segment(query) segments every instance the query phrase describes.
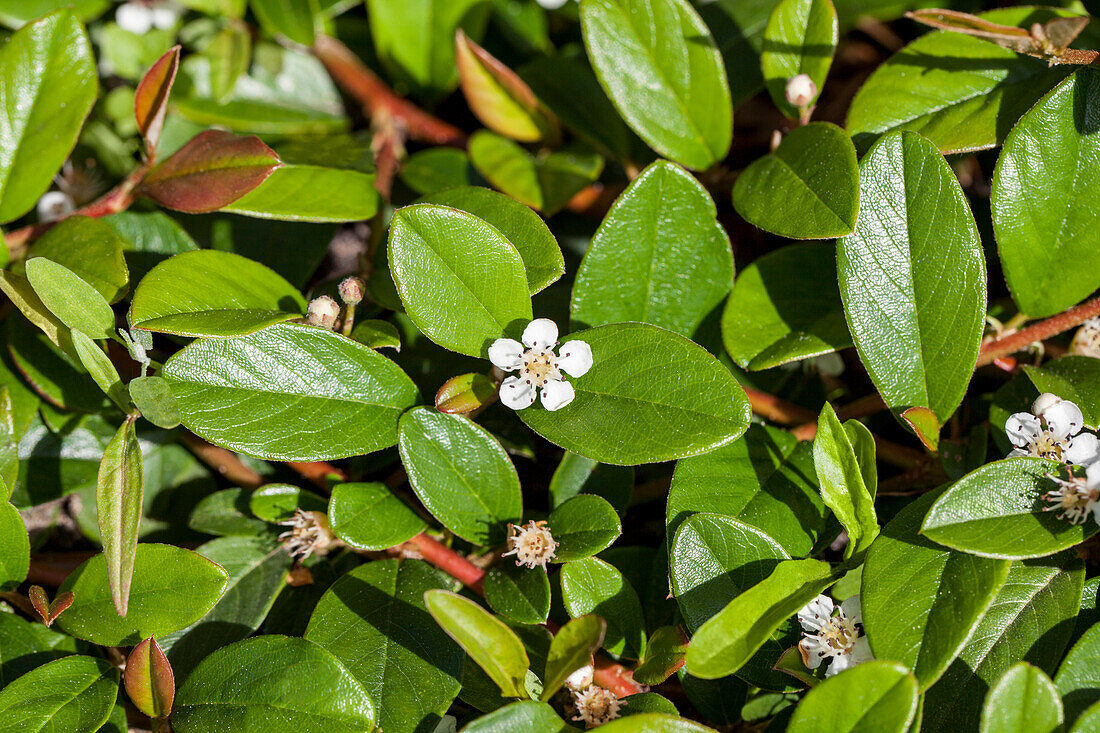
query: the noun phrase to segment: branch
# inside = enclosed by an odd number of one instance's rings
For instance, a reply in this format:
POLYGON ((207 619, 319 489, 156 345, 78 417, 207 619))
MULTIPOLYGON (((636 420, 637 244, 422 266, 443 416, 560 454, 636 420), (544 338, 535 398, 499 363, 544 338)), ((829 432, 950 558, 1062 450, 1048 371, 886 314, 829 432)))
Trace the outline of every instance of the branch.
POLYGON ((749 399, 752 410, 755 414, 771 421, 785 425, 813 422, 816 426, 817 414, 807 408, 788 402, 765 392, 746 387, 744 389, 749 399))
POLYGON ((1025 349, 1032 343, 1045 340, 1080 325, 1085 321, 1100 315, 1100 297, 1096 297, 1052 317, 983 344, 977 360, 977 367, 988 365, 999 358, 1025 349))
POLYGON ((191 451, 194 455, 232 483, 246 489, 253 489, 257 488, 265 483, 264 478, 258 473, 244 464, 236 454, 226 449, 211 444, 199 437, 188 432, 183 434, 181 440, 191 451))
MULTIPOLYGON (((423 559, 451 576, 480 595, 484 595, 482 583, 485 574, 485 570, 473 564, 465 557, 424 533, 420 533, 404 544, 417 552, 423 559)), ((400 545, 390 550, 399 555, 404 547, 400 545)))

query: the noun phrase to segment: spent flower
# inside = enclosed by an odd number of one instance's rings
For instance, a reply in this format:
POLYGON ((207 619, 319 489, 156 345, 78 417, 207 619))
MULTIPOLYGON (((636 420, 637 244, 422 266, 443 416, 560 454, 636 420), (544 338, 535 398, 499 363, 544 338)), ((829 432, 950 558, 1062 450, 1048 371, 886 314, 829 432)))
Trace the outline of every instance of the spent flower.
POLYGON ((1070 348, 1071 354, 1100 358, 1100 317, 1095 317, 1083 323, 1074 336, 1070 348))
POLYGON ((502 403, 513 410, 523 409, 534 403, 537 390, 541 388, 541 402, 547 410, 558 410, 572 402, 575 396, 574 386, 564 379, 563 373, 577 379, 587 373, 593 364, 591 347, 583 341, 571 340, 560 345, 555 355, 555 349, 558 345, 558 327, 551 319, 541 318, 529 322, 522 335, 522 343, 506 338, 497 339, 488 349, 489 360, 504 372, 520 372, 517 376, 506 377, 500 385, 499 395, 502 403))
POLYGON ((1084 523, 1090 514, 1099 525, 1100 523, 1100 472, 1100 462, 1095 462, 1086 468, 1084 476, 1072 475, 1064 479, 1049 473, 1045 476, 1055 484, 1054 488, 1041 497, 1049 503, 1045 511, 1059 511, 1059 518, 1066 520, 1075 525, 1084 523))
POLYGON ((620 710, 623 704, 611 690, 593 684, 580 691, 573 691, 575 708, 578 712, 572 719, 576 721, 582 721, 590 728, 605 724, 620 716, 620 710))
POLYGON ((75 209, 75 203, 69 195, 61 191, 52 190, 42 195, 37 204, 37 213, 40 223, 48 223, 57 221, 71 214, 75 209))
POLYGON ((1100 441, 1094 433, 1082 432, 1083 416, 1079 406, 1050 393, 1043 393, 1034 401, 1031 412, 1022 412, 1011 415, 1006 422, 1005 430, 1009 439, 1015 447, 1010 455, 1041 457, 1073 465, 1088 466, 1100 457, 1100 441))
POLYGON ((515 555, 517 565, 524 565, 532 569, 538 566, 545 568, 546 564, 554 557, 558 544, 553 538, 550 531, 545 522, 531 520, 525 525, 517 526, 509 523, 509 535, 507 539, 507 551, 502 556, 515 555))
POLYGON ((804 630, 803 638, 798 645, 804 664, 811 669, 816 669, 826 659, 831 660, 825 674, 828 678, 848 668, 873 659, 867 638, 863 633, 860 597, 855 595, 837 605, 828 596, 820 595, 798 612, 797 617, 804 630))
POLYGON ((315 511, 305 511, 299 508, 291 518, 278 524, 291 528, 278 536, 284 546, 292 557, 300 561, 314 554, 321 556, 326 554, 332 549, 342 544, 330 529, 327 517, 324 513, 315 511))

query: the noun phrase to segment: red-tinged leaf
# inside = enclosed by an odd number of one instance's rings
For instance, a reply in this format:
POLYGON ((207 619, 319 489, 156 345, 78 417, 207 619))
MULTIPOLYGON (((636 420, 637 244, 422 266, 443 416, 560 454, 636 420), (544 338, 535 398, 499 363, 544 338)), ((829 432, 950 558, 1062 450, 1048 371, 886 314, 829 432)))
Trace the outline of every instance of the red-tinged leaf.
POLYGON ((468 415, 487 406, 496 397, 497 389, 492 380, 481 374, 470 373, 454 377, 447 381, 439 390, 435 398, 436 409, 443 413, 468 415))
POLYGON ((918 406, 909 408, 902 412, 901 416, 919 439, 930 452, 934 453, 938 451, 941 425, 934 412, 927 408, 918 406))
POLYGON ((139 130, 146 141, 147 148, 150 152, 155 149, 162 130, 167 109, 167 101, 178 70, 180 54, 180 46, 176 45, 162 56, 149 70, 138 85, 135 95, 135 116, 139 130))
POLYGON ((51 625, 62 613, 72 605, 75 599, 75 594, 69 590, 58 595, 51 603, 49 607, 49 614, 47 620, 47 626, 51 625))
POLYGON ((136 553, 144 485, 143 461, 135 430, 135 417, 129 416, 108 444, 100 464, 97 483, 97 509, 99 526, 107 569, 108 582, 115 607, 120 616, 126 616, 136 553))
POLYGON ((170 157, 154 167, 142 183, 141 192, 163 206, 189 213, 205 213, 219 209, 232 203, 260 185, 281 163, 276 154, 255 136, 240 137, 224 131, 208 130, 196 136, 170 157))
POLYGON ((51 604, 45 590, 41 586, 33 585, 28 592, 28 596, 32 605, 42 619, 43 623, 49 628, 62 612, 71 606, 75 598, 74 594, 69 591, 59 594, 51 604))
POLYGON ((165 718, 171 713, 174 700, 175 688, 174 674, 170 663, 153 637, 149 637, 135 646, 128 658, 123 678, 126 691, 134 705, 143 713, 154 719, 165 718))

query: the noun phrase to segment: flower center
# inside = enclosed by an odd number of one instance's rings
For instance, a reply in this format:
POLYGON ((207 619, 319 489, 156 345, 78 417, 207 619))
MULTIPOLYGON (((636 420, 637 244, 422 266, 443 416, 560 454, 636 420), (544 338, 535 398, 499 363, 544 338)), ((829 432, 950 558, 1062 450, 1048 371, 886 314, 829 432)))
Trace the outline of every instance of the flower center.
POLYGON ((556 357, 550 349, 530 349, 523 354, 523 364, 522 377, 533 380, 536 386, 542 387, 549 381, 562 380, 562 375, 555 365, 556 357))
POLYGON ((1063 441, 1054 438, 1052 434, 1048 432, 1044 432, 1035 442, 1032 446, 1031 451, 1033 455, 1058 461, 1063 461, 1063 441))
POLYGON ((817 635, 820 640, 838 653, 849 653, 854 645, 859 633, 857 626, 844 616, 832 617, 826 624, 824 624, 817 635))

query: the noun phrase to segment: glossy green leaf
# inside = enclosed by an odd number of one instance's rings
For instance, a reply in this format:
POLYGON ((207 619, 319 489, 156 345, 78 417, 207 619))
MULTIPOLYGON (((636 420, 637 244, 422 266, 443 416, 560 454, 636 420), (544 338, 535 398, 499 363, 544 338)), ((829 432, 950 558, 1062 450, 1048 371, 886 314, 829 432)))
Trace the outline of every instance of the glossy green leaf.
POLYGON ((59 592, 73 591, 76 600, 58 619, 56 625, 71 635, 105 646, 132 645, 149 636, 159 637, 194 623, 214 606, 226 589, 228 576, 224 569, 194 552, 173 546, 153 544, 139 544, 135 555, 127 616, 117 616, 108 584, 108 565, 103 554, 96 555, 76 569, 64 582, 59 592))
POLYGON ((369 319, 356 323, 350 336, 354 340, 373 349, 392 348, 399 351, 401 346, 399 333, 396 327, 390 322, 376 319, 369 319))
POLYGON ((223 211, 254 217, 287 221, 324 222, 348 222, 370 219, 378 210, 378 194, 374 184, 374 175, 357 171, 309 165, 284 165, 277 168, 258 186, 226 206, 222 207, 223 211))
POLYGON ((529 288, 532 295, 542 290, 560 278, 565 270, 563 255, 554 236, 540 217, 529 208, 512 198, 489 189, 471 186, 459 186, 425 196, 421 202, 446 206, 470 213, 493 226, 511 242, 522 258, 529 288))
POLYGON ((655 630, 648 640, 645 658, 634 671, 632 676, 639 683, 649 685, 661 684, 683 665, 687 647, 685 635, 678 626, 664 626, 655 630))
POLYGON ((829 565, 819 560, 806 559, 781 561, 768 577, 738 595, 700 627, 693 637, 686 658, 686 668, 691 675, 708 679, 724 677, 740 669, 771 636, 775 630, 826 588, 833 578, 829 565))
POLYGON ((245 336, 194 341, 166 362, 162 375, 168 380, 180 405, 183 424, 194 432, 218 444, 260 457, 299 461, 322 460, 363 454, 395 444, 397 437, 397 417, 418 400, 416 387, 395 364, 372 350, 330 331, 302 325, 279 324, 245 336))
POLYGON ((615 508, 620 515, 629 507, 633 491, 634 481, 634 468, 604 464, 567 451, 563 455, 551 478, 549 489, 552 506, 555 508, 577 495, 594 495, 602 497, 615 508))
POLYGON ((856 666, 845 674, 838 675, 813 688, 797 706, 787 729, 792 733, 905 733, 918 713, 918 694, 916 680, 903 665, 884 661, 871 661, 856 666))
POLYGON ((922 732, 944 733, 978 728, 984 694, 1009 667, 1022 659, 1051 674, 1065 649, 1072 627, 1072 620, 1077 613, 1084 573, 1081 562, 1068 553, 1057 557, 1012 563, 1005 583, 959 655, 937 683, 925 692, 922 732))
POLYGON ((713 729, 691 720, 660 713, 645 713, 638 715, 629 715, 600 726, 604 733, 712 733, 713 729))
POLYGON ((267 635, 245 640, 213 652, 191 674, 177 693, 172 724, 177 733, 257 733, 283 727, 306 733, 358 733, 374 728, 374 710, 366 690, 330 652, 308 640, 274 635, 267 635), (253 684, 257 678, 265 679, 263 685, 253 684))
POLYGON ((1097 667, 1097 660, 1100 656, 1100 625, 1093 625, 1073 646, 1059 667, 1055 680, 1057 692, 1065 706, 1065 718, 1068 725, 1084 718, 1086 709, 1094 706, 1100 699, 1100 671, 1097 667))
POLYGON ((0 591, 12 591, 25 580, 29 568, 30 558, 30 545, 27 530, 17 509, 6 501, 0 502, 0 591))
POLYGON ((267 529, 266 523, 252 515, 249 510, 249 494, 244 490, 237 487, 213 492, 203 497, 195 506, 190 515, 188 526, 195 531, 218 536, 235 536, 254 537, 259 535, 267 529))
POLYGON ((248 509, 257 517, 269 523, 277 523, 285 521, 293 517, 297 510, 326 512, 329 501, 314 493, 289 484, 271 483, 254 490, 248 498, 248 509))
POLYGON ((129 279, 129 272, 124 256, 125 241, 107 224, 100 220, 84 216, 72 216, 57 223, 36 242, 27 254, 27 263, 38 257, 44 257, 70 270, 98 291, 103 298, 112 303, 120 299, 125 292, 129 279))
POLYGON ((985 265, 979 236, 967 201, 950 166, 928 140, 910 132, 886 136, 865 156, 860 166, 861 202, 855 233, 838 241, 837 262, 841 296, 858 353, 887 405, 897 410, 919 405, 932 409, 942 424, 960 403, 974 369, 984 325, 987 292, 985 265))
POLYGON ((925 519, 921 531, 928 538, 942 545, 985 557, 1020 559, 1047 556, 1080 543, 1100 529, 1092 522, 1075 525, 1044 509, 1049 505, 1041 496, 1056 487, 1045 475, 1057 470, 1059 464, 1043 459, 1017 456, 985 465, 956 482, 935 502, 925 519))
POLYGON ((847 559, 865 552, 880 532, 874 502, 877 479, 870 485, 863 472, 870 472, 870 477, 875 477, 874 442, 868 438, 870 450, 864 453, 863 441, 856 438, 867 432, 862 426, 849 430, 849 426, 860 424, 850 421, 846 425, 840 422, 831 404, 827 403, 819 416, 817 433, 814 439, 814 462, 823 500, 847 531, 850 539, 843 556, 847 559))
POLYGON ((799 110, 787 101, 785 91, 788 80, 800 74, 808 74, 820 91, 824 86, 838 42, 839 30, 837 12, 830 0, 782 0, 773 9, 765 28, 761 56, 761 67, 766 87, 774 103, 790 118, 799 119, 799 110))
POLYGON ((715 218, 717 209, 706 190, 696 179, 674 163, 658 161, 641 173, 618 199, 592 239, 576 277, 572 293, 571 318, 574 327, 596 326, 627 321, 650 323, 690 337, 704 319, 727 295, 733 279, 733 263, 728 236, 715 218))
POLYGON ((1100 702, 1093 705, 1084 712, 1070 730, 1070 733, 1088 733, 1100 729, 1100 702))
POLYGON ((541 569, 530 569, 507 560, 499 566, 489 569, 484 579, 485 598, 492 609, 509 620, 522 624, 538 624, 545 623, 550 610, 551 592, 549 581, 545 572, 541 569))
POLYGON ((541 698, 545 701, 550 700, 573 672, 591 663, 593 655, 603 643, 607 626, 606 621, 598 616, 589 614, 576 617, 561 627, 552 640, 546 661, 543 692, 541 698))
POLYGON ((484 356, 489 344, 507 330, 514 330, 517 323, 531 320, 531 307, 523 261, 517 249, 496 229, 476 216, 454 209, 435 205, 421 204, 399 209, 392 218, 388 248, 390 270, 408 315, 424 334, 440 345, 471 356, 484 356))
POLYGON ((0 730, 4 733, 50 733, 63 731, 75 733, 95 733, 110 715, 118 693, 119 672, 107 660, 75 655, 53 661, 29 672, 11 683, 0 692, 0 730))
POLYGON ((487 431, 464 417, 439 413, 423 406, 407 412, 400 418, 398 444, 410 483, 424 506, 451 531, 475 544, 495 544, 504 541, 508 523, 519 523, 522 511, 522 496, 516 470, 499 442, 487 431))
POLYGON ((135 377, 126 386, 129 397, 142 416, 158 427, 170 429, 179 425, 181 420, 179 407, 171 390, 166 380, 159 376, 135 377))
POLYGON ((561 719, 549 704, 525 700, 512 703, 474 720, 462 728, 462 733, 508 733, 521 730, 527 733, 565 733, 573 729, 561 719))
POLYGON ((922 520, 937 495, 931 492, 913 502, 888 523, 867 554, 863 568, 861 599, 864 626, 875 658, 901 662, 911 669, 922 690, 934 683, 960 652, 1003 584, 1009 568, 1008 561, 986 559, 945 549, 920 534, 922 520))
POLYGON ((1041 670, 1025 662, 1019 662, 1007 670, 992 687, 986 697, 981 719, 980 733, 1051 733, 1062 730, 1063 715, 1062 702, 1050 678, 1041 670))
POLYGON ((120 616, 126 616, 137 548, 144 487, 144 469, 141 452, 135 432, 134 418, 127 418, 105 449, 98 476, 96 499, 97 513, 112 600, 120 616))
POLYGON ((179 335, 223 337, 250 333, 266 326, 299 317, 305 312, 306 303, 296 288, 267 267, 239 255, 212 250, 201 250, 178 255, 154 267, 136 288, 129 314, 131 325, 136 328, 179 335))
POLYGON ((412 509, 381 483, 341 483, 334 487, 328 510, 329 521, 333 532, 342 540, 352 546, 361 549, 378 551, 399 545, 425 529, 427 525, 412 509))
POLYGON ((439 193, 451 188, 484 185, 485 182, 473 167, 465 150, 444 147, 435 147, 416 152, 408 156, 398 173, 399 179, 417 194, 428 195, 439 193))
MULTIPOLYGON (((28 321, 41 330, 45 337, 66 355, 65 360, 71 363, 77 361, 69 330, 44 304, 27 279, 7 271, 0 271, 0 289, 25 318, 12 317, 8 323, 9 341, 12 341, 11 336, 19 326, 14 324, 24 324, 28 321)), ((24 345, 22 337, 14 343, 13 356, 18 366, 17 350, 24 345)), ((35 380, 29 376, 27 378, 34 384, 35 380)), ((20 369, 26 373, 25 369, 20 365, 20 369)))
POLYGON ((131 408, 126 388, 109 356, 90 338, 80 331, 72 331, 71 336, 73 345, 82 366, 105 394, 110 397, 119 409, 128 412, 131 408))
POLYGON ((562 596, 566 609, 574 619, 590 614, 603 618, 607 623, 603 647, 613 654, 631 659, 643 659, 646 646, 644 615, 636 591, 618 569, 600 558, 591 557, 586 559, 566 563, 561 570, 562 596))
POLYGON ((589 372, 572 382, 576 395, 572 403, 552 413, 537 405, 518 413, 525 423, 547 440, 575 453, 605 463, 626 465, 675 459, 704 453, 739 438, 748 427, 749 407, 745 393, 727 369, 702 348, 680 336, 648 324, 628 323, 596 327, 560 338, 562 342, 575 338, 590 344, 595 362, 589 372))
POLYGON ((436 621, 496 683, 505 697, 526 697, 524 680, 529 667, 528 655, 520 639, 502 622, 490 614, 475 602, 452 592, 441 590, 430 590, 425 593, 424 601, 428 611, 436 621))
POLYGON ((115 320, 113 311, 101 294, 93 287, 67 268, 44 257, 37 257, 26 264, 27 278, 44 305, 69 328, 81 331, 92 338, 101 339, 113 337, 115 320))
MULTIPOLYGON (((733 189, 733 203, 739 214, 749 222, 769 232, 794 239, 826 239, 851 234, 855 227, 860 201, 858 167, 854 148, 848 135, 837 126, 826 122, 816 122, 795 129, 784 137, 775 151, 756 160, 738 176, 733 189)), ((788 0, 787 5, 831 5, 829 0, 788 0)))
POLYGON ((14 613, 2 613, 0 617, 0 684, 5 686, 24 674, 51 661, 76 653, 78 642, 73 638, 49 629, 39 622, 31 622, 14 613))
POLYGON ((97 98, 97 80, 92 50, 80 18, 71 10, 65 8, 26 25, 7 39, 0 53, 0 86, 4 87, 3 114, 6 121, 0 139, 0 206, 0 222, 12 221, 29 211, 51 184, 54 176, 74 147, 85 119, 97 98))
POLYGON ((319 0, 250 0, 250 5, 262 28, 269 33, 285 36, 296 43, 308 46, 313 45, 315 36, 314 16, 319 10, 319 0))
POLYGON ((692 169, 704 169, 726 156, 732 135, 732 107, 724 65, 713 38, 697 12, 684 0, 583 0, 580 10, 586 50, 603 88, 631 128, 657 152, 692 169))
POLYGON ((442 715, 458 693, 464 658, 463 652, 441 629, 425 610, 424 595, 426 591, 443 587, 443 576, 422 561, 389 559, 361 565, 337 580, 319 601, 305 633, 306 637, 334 653, 367 690, 377 711, 377 724, 386 731, 413 731, 442 715))
POLYGON ((568 562, 589 557, 607 548, 620 536, 622 529, 620 519, 613 506, 601 497, 587 494, 573 497, 555 508, 549 516, 549 527, 555 539, 559 544, 554 559, 559 562, 568 562))
POLYGON ((1095 429, 1100 426, 1100 360, 1092 357, 1071 355, 1047 362, 1040 366, 1025 366, 1024 370, 1038 392, 1053 392, 1064 399, 1075 403, 1082 411, 1085 425, 1095 429))
POLYGON ((994 229, 1006 280, 1019 309, 1033 317, 1045 317, 1061 311, 1092 294, 1100 285, 1100 229, 1096 228, 1095 203, 1079 182, 1100 176, 1100 127, 1094 122, 1100 108, 1100 74, 1084 67, 1056 87, 1025 114, 1009 134, 997 163, 991 200, 994 229))
POLYGON ((15 419, 16 409, 13 403, 12 395, 13 389, 7 385, 2 384, 2 377, 3 367, 0 367, 0 499, 10 497, 14 489, 19 473, 18 443, 22 431, 17 432, 15 419))
POLYGON ((807 556, 825 527, 827 511, 817 486, 811 444, 800 444, 789 432, 754 424, 742 439, 701 456, 681 460, 677 463, 668 497, 666 520, 671 533, 694 512, 713 512, 736 518, 763 531, 777 542, 793 557, 807 556))

